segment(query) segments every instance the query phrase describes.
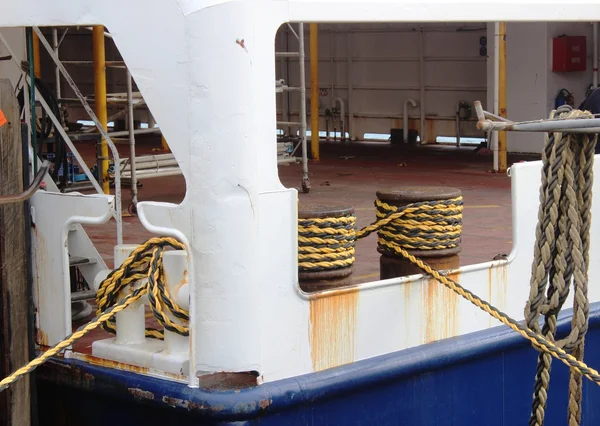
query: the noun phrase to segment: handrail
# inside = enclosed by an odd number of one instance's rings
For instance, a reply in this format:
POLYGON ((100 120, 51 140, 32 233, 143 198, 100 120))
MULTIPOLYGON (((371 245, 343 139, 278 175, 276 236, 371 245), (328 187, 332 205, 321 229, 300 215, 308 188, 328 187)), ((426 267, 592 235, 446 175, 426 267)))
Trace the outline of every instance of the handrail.
POLYGON ((12 195, 0 196, 0 205, 15 203, 24 201, 30 198, 36 191, 40 186, 45 176, 49 169, 49 161, 44 161, 44 162, 38 171, 31 185, 25 191, 21 193, 16 195, 12 195))
MULTIPOLYGON (((115 164, 119 164, 119 154, 117 149, 110 137, 107 131, 100 122, 83 95, 66 69, 59 59, 47 40, 38 27, 34 26, 33 29, 40 41, 44 46, 47 52, 66 80, 71 87, 89 116, 96 125, 103 138, 105 139, 112 153, 115 164)), ((114 176, 115 182, 115 204, 117 228, 117 244, 122 244, 123 238, 121 203, 121 180, 120 173, 117 169, 114 176)))

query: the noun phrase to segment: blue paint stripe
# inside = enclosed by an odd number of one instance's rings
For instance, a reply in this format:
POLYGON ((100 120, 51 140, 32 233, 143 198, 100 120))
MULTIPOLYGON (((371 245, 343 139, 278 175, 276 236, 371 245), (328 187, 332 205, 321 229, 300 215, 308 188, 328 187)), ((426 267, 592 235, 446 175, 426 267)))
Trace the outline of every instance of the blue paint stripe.
MULTIPOLYGON (((128 388, 135 388, 153 393, 153 399, 144 402, 164 406, 169 405, 165 401, 169 398, 188 402, 185 411, 196 411, 199 416, 227 421, 234 420, 246 420, 267 414, 281 413, 298 407, 321 403, 392 382, 397 382, 409 377, 471 362, 480 359, 529 347, 530 343, 506 327, 502 326, 470 334, 380 356, 323 371, 290 378, 239 391, 211 391, 190 388, 182 384, 129 372, 91 365, 82 361, 71 359, 55 359, 40 371, 42 379, 113 397, 135 400, 128 388)), ((600 302, 590 305, 590 329, 600 328, 600 302)), ((559 333, 566 333, 570 327, 571 310, 564 312, 559 321, 559 333)))

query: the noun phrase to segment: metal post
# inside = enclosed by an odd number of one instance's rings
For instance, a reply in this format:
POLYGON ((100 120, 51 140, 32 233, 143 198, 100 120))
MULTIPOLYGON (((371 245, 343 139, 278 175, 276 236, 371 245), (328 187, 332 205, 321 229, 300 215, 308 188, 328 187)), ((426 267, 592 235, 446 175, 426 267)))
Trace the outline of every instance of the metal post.
POLYGON ((306 134, 307 123, 306 110, 306 89, 305 66, 305 54, 304 31, 304 23, 299 23, 299 35, 298 40, 299 44, 300 84, 300 134, 302 149, 302 187, 304 192, 308 192, 310 189, 310 183, 308 171, 307 141, 306 134))
POLYGON ((33 58, 34 74, 36 78, 41 78, 41 69, 40 50, 39 39, 37 35, 38 34, 33 33, 32 35, 33 49, 33 58))
MULTIPOLYGON (((500 22, 499 27, 499 80, 498 97, 499 105, 499 116, 506 118, 507 116, 507 106, 506 77, 506 22, 500 22)), ((507 136, 506 132, 500 132, 498 135, 498 173, 505 173, 507 169, 507 136)))
MULTIPOLYGON (((106 90, 105 44, 104 35, 104 26, 94 26, 92 34, 94 67, 95 97, 95 112, 103 128, 107 131, 107 113, 106 90)), ((104 193, 109 194, 110 190, 108 172, 108 146, 106 140, 102 138, 101 143, 100 163, 101 167, 99 170, 101 179, 101 183, 104 193)))
MULTIPOLYGON (((61 99, 61 88, 60 75, 60 71, 57 65, 55 64, 55 86, 56 95, 57 99, 61 99)), ((59 49, 58 36, 58 32, 57 28, 52 28, 52 46, 55 54, 58 59, 59 57, 59 49)), ((60 106, 60 100, 59 103, 60 106)))
POLYGON ((593 29, 593 58, 592 62, 593 76, 593 80, 592 84, 594 89, 598 87, 598 23, 594 21, 592 25, 593 29))
MULTIPOLYGON (((34 77, 35 73, 34 66, 34 53, 33 32, 31 28, 27 28, 29 70, 29 75, 31 78, 31 86, 29 103, 30 113, 30 128, 33 154, 33 165, 34 173, 37 173, 38 165, 37 131, 36 118, 36 112, 35 107, 36 103, 35 92, 35 81, 34 77)), ((11 56, 14 57, 14 56, 11 52, 11 56)))
MULTIPOLYGON (((135 159, 136 155, 135 150, 134 121, 134 116, 132 82, 132 77, 130 72, 127 68, 127 92, 128 114, 128 126, 129 136, 130 158, 131 180, 131 188, 132 202, 134 209, 138 202, 137 197, 137 189, 136 168, 135 159)), ((121 167, 117 163, 114 167, 121 167)))
POLYGON ((319 160, 319 84, 318 75, 319 71, 318 56, 318 25, 314 23, 310 23, 310 69, 311 91, 311 155, 313 160, 319 160))
MULTIPOLYGON (((419 59, 420 81, 420 123, 421 143, 425 143, 430 135, 425 135, 425 90, 426 86, 425 79, 425 73, 424 32, 422 27, 419 36, 419 59)), ((403 127, 407 127, 408 123, 404 124, 403 122, 403 127)))
MULTIPOLYGON (((499 45, 500 47, 499 38, 499 22, 494 22, 494 57, 493 66, 494 70, 493 101, 493 113, 497 116, 499 113, 499 103, 498 99, 499 89, 499 45)), ((493 151, 493 170, 497 172, 499 168, 498 153, 498 132, 491 132, 491 147, 493 151)))

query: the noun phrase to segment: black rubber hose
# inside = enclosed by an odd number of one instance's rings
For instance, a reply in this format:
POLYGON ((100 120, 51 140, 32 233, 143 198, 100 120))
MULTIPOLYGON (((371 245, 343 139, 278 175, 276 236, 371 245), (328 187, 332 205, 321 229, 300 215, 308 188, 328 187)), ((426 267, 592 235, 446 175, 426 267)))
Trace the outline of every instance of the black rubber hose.
MULTIPOLYGON (((58 177, 58 171, 63 164, 63 174, 65 178, 67 173, 66 164, 66 143, 56 129, 46 111, 42 107, 41 124, 41 130, 36 132, 39 139, 38 148, 38 155, 42 153, 43 144, 48 142, 51 133, 54 129, 54 142, 56 147, 55 152, 54 170, 51 177, 56 181, 58 177)), ((52 112, 59 120, 62 125, 62 117, 59 104, 52 90, 40 78, 35 78, 35 85, 39 92, 50 108, 52 112)), ((19 102, 20 108, 23 108, 24 102, 23 98, 25 90, 21 89, 17 96, 19 102)))

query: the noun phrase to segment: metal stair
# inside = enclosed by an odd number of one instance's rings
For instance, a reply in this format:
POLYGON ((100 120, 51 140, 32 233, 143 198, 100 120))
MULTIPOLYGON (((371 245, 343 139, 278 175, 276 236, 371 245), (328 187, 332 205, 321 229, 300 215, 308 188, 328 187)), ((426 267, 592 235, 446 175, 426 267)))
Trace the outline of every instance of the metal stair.
MULTIPOLYGON (((98 273, 108 269, 100 254, 83 228, 80 224, 75 224, 70 227, 68 238, 68 247, 70 255, 70 266, 76 266, 90 287, 93 287, 94 280, 98 273)), ((92 290, 79 292, 72 294, 72 301, 88 299, 94 297, 95 292, 92 290)), ((61 193, 58 188, 48 173, 45 178, 46 190, 49 192, 61 193)))

